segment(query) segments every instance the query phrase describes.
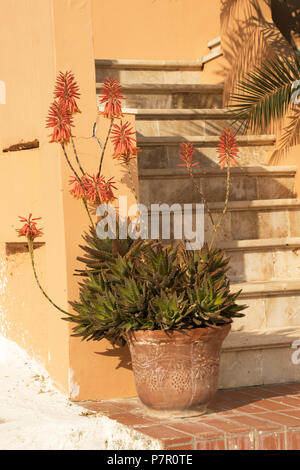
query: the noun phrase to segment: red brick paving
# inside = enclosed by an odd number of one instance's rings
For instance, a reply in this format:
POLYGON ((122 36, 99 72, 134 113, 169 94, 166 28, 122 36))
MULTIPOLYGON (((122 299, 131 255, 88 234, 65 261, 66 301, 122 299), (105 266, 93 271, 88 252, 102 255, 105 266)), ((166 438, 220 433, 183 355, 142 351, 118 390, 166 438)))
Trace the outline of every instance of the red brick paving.
POLYGON ((300 450, 300 382, 291 384, 279 384, 220 391, 216 395, 205 415, 191 418, 166 418, 149 415, 137 399, 130 399, 102 401, 81 403, 87 409, 106 415, 122 424, 133 428, 137 431, 160 441, 162 448, 172 450, 300 450))

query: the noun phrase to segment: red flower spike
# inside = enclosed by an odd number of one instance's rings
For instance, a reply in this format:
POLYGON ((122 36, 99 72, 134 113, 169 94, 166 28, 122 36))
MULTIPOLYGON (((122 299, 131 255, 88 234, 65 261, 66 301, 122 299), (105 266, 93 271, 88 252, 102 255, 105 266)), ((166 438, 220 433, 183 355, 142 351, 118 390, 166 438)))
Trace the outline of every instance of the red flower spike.
POLYGON ((135 157, 140 150, 135 145, 137 140, 131 136, 136 134, 128 121, 124 124, 121 121, 120 125, 114 124, 112 131, 112 135, 111 139, 114 145, 114 153, 113 158, 116 158, 120 160, 124 163, 128 163, 133 157, 135 157))
POLYGON ((17 229, 16 231, 18 232, 18 236, 24 236, 29 240, 33 241, 34 239, 43 235, 43 233, 40 228, 38 230, 36 221, 41 219, 41 217, 31 219, 32 215, 30 213, 28 218, 26 218, 19 216, 20 221, 25 223, 21 229, 17 229))
POLYGON ((69 142, 72 135, 71 132, 71 126, 73 126, 71 114, 69 112, 67 108, 62 102, 58 102, 54 101, 50 107, 46 124, 46 128, 53 128, 52 134, 50 134, 51 140, 50 142, 67 143, 69 142))
POLYGON ((69 185, 73 185, 73 187, 70 191, 71 194, 77 199, 84 199, 86 198, 87 190, 87 183, 86 176, 85 178, 84 176, 80 179, 76 177, 71 177, 69 181, 69 185))
POLYGON ((185 163, 181 164, 176 165, 184 168, 185 166, 188 170, 195 166, 199 164, 199 162, 193 162, 193 157, 195 150, 192 144, 188 142, 189 143, 182 143, 181 146, 180 155, 180 159, 185 163))
POLYGON ((230 128, 224 128, 222 133, 220 137, 219 144, 217 151, 219 154, 218 159, 219 157, 219 163, 222 170, 226 165, 235 166, 239 164, 237 160, 238 156, 238 150, 236 138, 232 129, 230 128))
POLYGON ((105 103, 105 108, 102 114, 106 117, 111 118, 117 118, 122 116, 121 101, 125 99, 121 93, 121 88, 118 79, 106 78, 102 90, 100 104, 105 103))
POLYGON ((70 114, 72 115, 76 113, 81 112, 80 111, 75 100, 80 98, 79 88, 75 80, 74 74, 69 71, 65 73, 60 72, 57 78, 56 83, 54 94, 55 99, 58 99, 59 103, 65 106, 70 114))
POLYGON ((71 193, 76 197, 81 197, 91 204, 97 205, 107 203, 113 201, 115 198, 113 190, 117 188, 113 185, 115 184, 112 178, 106 181, 105 180, 104 176, 90 175, 86 175, 81 180, 84 187, 79 188, 78 185, 80 185, 79 181, 75 177, 72 182, 73 184, 75 181, 75 186, 71 193))

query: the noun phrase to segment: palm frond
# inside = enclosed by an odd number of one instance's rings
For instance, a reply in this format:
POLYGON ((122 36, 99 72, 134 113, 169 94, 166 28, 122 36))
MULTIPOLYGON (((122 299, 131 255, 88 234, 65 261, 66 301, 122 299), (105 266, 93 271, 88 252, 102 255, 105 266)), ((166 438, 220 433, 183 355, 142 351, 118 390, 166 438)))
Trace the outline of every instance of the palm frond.
POLYGON ((273 123, 284 116, 288 109, 291 102, 292 91, 291 87, 293 82, 300 78, 300 62, 296 55, 290 58, 277 58, 261 66, 260 68, 256 67, 253 72, 249 72, 236 86, 237 93, 231 94, 231 102, 236 103, 229 106, 234 112, 234 120, 243 122, 245 130, 260 131, 264 131, 273 123))
POLYGON ((300 144, 300 109, 292 109, 290 113, 288 113, 287 118, 287 122, 283 129, 276 148, 275 148, 270 157, 270 164, 278 164, 281 158, 286 156, 287 152, 293 147, 300 144))

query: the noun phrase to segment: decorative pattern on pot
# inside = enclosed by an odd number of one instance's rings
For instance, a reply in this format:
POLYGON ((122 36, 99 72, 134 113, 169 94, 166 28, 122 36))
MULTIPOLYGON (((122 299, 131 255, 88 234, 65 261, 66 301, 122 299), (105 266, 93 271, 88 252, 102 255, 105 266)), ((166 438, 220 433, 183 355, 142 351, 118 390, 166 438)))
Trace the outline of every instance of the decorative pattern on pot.
POLYGON ((139 397, 144 404, 151 408, 165 410, 184 410, 200 408, 204 410, 216 391, 218 384, 218 378, 221 344, 231 329, 229 324, 215 328, 200 328, 166 332, 158 330, 148 331, 136 331, 126 334, 131 354, 136 386, 139 397))

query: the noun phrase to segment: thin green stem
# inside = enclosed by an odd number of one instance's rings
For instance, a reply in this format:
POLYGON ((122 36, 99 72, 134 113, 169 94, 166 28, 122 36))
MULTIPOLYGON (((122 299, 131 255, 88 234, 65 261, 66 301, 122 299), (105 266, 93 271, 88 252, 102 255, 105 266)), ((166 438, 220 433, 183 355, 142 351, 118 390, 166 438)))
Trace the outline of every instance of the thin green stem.
POLYGON ((222 212, 218 219, 218 220, 215 226, 214 226, 212 238, 209 247, 210 250, 212 248, 216 235, 217 231, 219 228, 227 211, 230 193, 230 156, 227 156, 227 173, 226 182, 227 180, 226 187, 226 193, 224 207, 222 212))
POLYGON ((88 207, 87 203, 85 199, 82 199, 83 203, 89 218, 91 224, 94 229, 95 227, 95 226, 93 221, 89 210, 88 207))
POLYGON ((35 265, 34 258, 34 254, 33 241, 29 239, 27 241, 30 255, 31 257, 31 262, 35 279, 39 288, 45 297, 56 309, 65 314, 69 316, 69 312, 65 311, 52 301, 52 300, 47 294, 44 290, 40 283, 36 270, 35 265))
POLYGON ((211 212, 209 208, 208 203, 205 197, 198 184, 195 180, 193 172, 191 166, 189 169, 188 167, 189 174, 192 180, 193 184, 201 197, 212 224, 213 228, 215 225, 214 220, 211 212))
MULTIPOLYGON (((74 174, 80 184, 84 189, 85 187, 76 171, 70 161, 64 144, 62 142, 61 145, 67 162, 70 168, 74 174)), ((88 215, 90 221, 93 227, 95 228, 95 226, 91 217, 91 215, 86 202, 84 199, 82 199, 84 206, 88 215)))
POLYGON ((125 161, 127 162, 125 163, 128 171, 128 174, 132 190, 135 197, 136 202, 138 203, 138 199, 134 182, 130 165, 129 161, 125 161))
POLYGON ((82 175, 85 175, 85 171, 83 169, 79 159, 78 154, 76 149, 75 144, 73 137, 71 137, 71 141, 75 157, 82 175))
POLYGON ((80 181, 80 184, 82 184, 80 178, 78 174, 71 163, 69 159, 68 155, 66 151, 65 144, 63 143, 61 143, 62 149, 63 149, 64 155, 69 166, 71 170, 74 174, 76 178, 80 181))
MULTIPOLYGON (((115 118, 111 118, 110 126, 108 131, 104 145, 101 153, 99 167, 97 176, 99 176, 101 173, 104 156, 107 145, 111 131, 113 125, 114 119, 115 118)), ((100 147, 99 141, 98 143, 100 147)), ((98 138, 97 140, 98 141, 98 138)))

